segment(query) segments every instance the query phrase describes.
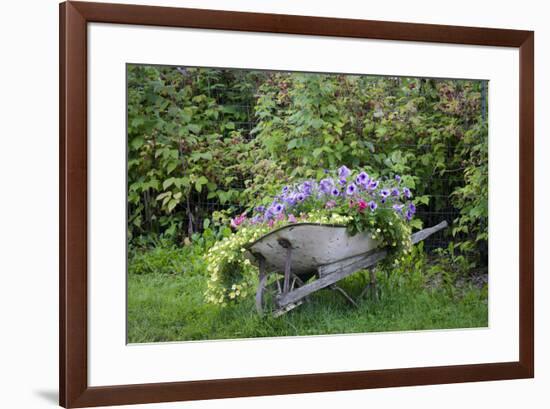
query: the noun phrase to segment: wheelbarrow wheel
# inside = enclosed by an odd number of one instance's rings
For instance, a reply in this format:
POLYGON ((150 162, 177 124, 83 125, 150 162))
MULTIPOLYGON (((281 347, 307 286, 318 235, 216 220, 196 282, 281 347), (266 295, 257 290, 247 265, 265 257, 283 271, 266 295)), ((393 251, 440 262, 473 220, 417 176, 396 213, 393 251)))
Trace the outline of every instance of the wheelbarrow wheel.
POLYGON ((275 273, 267 274, 260 279, 256 294, 256 306, 257 312, 261 315, 271 313, 277 309, 277 296, 282 294, 282 280, 279 274, 275 273))
MULTIPOLYGON (((290 306, 281 307, 278 302, 278 297, 284 292, 284 276, 276 271, 270 274, 267 274, 260 279, 256 295, 256 309, 260 315, 271 314, 275 316, 279 316, 302 303, 302 300, 290 306)), ((291 273, 289 287, 289 291, 293 291, 295 289, 304 285, 303 277, 291 273)), ((308 296, 303 300, 308 301, 308 296)))

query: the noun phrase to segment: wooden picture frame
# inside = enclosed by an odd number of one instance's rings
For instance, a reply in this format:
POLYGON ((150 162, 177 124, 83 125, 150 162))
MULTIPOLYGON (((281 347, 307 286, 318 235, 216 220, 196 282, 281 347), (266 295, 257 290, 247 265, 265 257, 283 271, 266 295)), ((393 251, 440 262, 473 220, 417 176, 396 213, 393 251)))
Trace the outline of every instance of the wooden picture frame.
POLYGON ((67 2, 60 5, 60 256, 60 325, 59 329, 60 383, 60 404, 65 408, 237 397, 435 384, 526 378, 534 377, 534 54, 534 32, 526 31, 312 17, 98 3, 67 2), (519 49, 519 139, 520 199, 519 254, 520 260, 519 283, 519 361, 511 362, 313 374, 92 387, 88 387, 87 248, 88 223, 87 208, 87 25, 92 22, 260 32, 474 45, 512 47, 519 49))

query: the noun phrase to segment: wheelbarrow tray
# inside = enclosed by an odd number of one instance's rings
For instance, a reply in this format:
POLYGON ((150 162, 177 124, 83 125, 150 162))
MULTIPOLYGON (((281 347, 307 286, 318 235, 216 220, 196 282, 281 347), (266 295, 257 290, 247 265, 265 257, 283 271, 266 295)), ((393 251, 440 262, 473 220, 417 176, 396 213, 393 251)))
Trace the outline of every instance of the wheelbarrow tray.
MULTIPOLYGON (((261 255, 265 258, 268 270, 284 271, 286 260, 286 252, 282 250, 281 243, 291 243, 292 249, 291 271, 300 276, 317 271, 320 266, 333 263, 337 261, 368 252, 378 247, 378 242, 372 239, 370 234, 360 233, 352 236, 348 234, 346 227, 342 225, 332 225, 316 223, 297 223, 281 227, 266 234, 248 246, 249 252, 256 255, 261 255)), ((250 257, 250 260, 256 263, 257 257, 250 257)))

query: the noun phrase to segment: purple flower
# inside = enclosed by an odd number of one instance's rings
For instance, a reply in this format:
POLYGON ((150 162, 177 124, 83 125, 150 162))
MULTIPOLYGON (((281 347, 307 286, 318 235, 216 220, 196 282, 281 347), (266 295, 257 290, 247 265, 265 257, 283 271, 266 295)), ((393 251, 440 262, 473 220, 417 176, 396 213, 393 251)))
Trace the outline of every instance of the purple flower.
POLYGON ((387 198, 390 194, 389 190, 385 189, 384 189, 380 191, 380 195, 383 199, 387 198))
POLYGON ((345 185, 346 183, 346 179, 340 179, 339 182, 341 185, 345 185))
POLYGON ((297 193, 295 196, 295 197, 298 202, 302 202, 304 201, 306 197, 304 193, 297 193))
POLYGON ((338 169, 338 177, 345 180, 350 174, 351 172, 349 168, 348 168, 344 165, 338 169))
POLYGON ((371 200, 368 204, 369 207, 372 212, 375 211, 378 206, 377 206, 376 202, 372 201, 371 200))
POLYGON ((272 208, 271 207, 267 209, 264 214, 264 220, 270 220, 274 215, 272 208))
POLYGON ((416 209, 415 205, 411 202, 408 207, 409 210, 408 210, 411 214, 415 214, 416 213, 416 209))
POLYGON ((296 202, 296 196, 295 194, 291 194, 285 197, 283 195, 283 199, 289 206, 293 206, 296 202))
POLYGON ((292 214, 288 215, 288 222, 291 223, 296 223, 297 221, 296 217, 292 214))
POLYGON ((311 181, 306 181, 300 186, 299 190, 304 194, 307 195, 311 194, 312 188, 313 190, 313 185, 311 181))
POLYGON ((261 213, 265 211, 265 206, 261 205, 259 206, 258 206, 254 209, 258 212, 261 213))
POLYGON ((280 213, 284 210, 284 205, 279 203, 273 203, 270 209, 273 214, 276 215, 280 213))
POLYGON ((400 192, 398 188, 393 188, 391 191, 391 195, 394 196, 399 196, 400 194, 400 192))
POLYGON ((410 199, 412 195, 410 189, 406 187, 404 187, 403 190, 403 192, 406 198, 409 199, 410 199))
POLYGON ((369 178, 368 174, 366 172, 362 171, 362 173, 361 171, 357 177, 358 183, 363 184, 367 182, 369 178))
POLYGON ((401 181, 401 177, 399 175, 395 175, 395 180, 399 183, 401 181))
POLYGON ((282 193, 285 194, 289 191, 289 186, 284 186, 282 190, 282 193))
POLYGON ((356 193, 357 188, 355 184, 352 183, 348 185, 346 189, 346 194, 348 195, 352 195, 356 193))
POLYGON ((327 178, 320 181, 319 186, 320 191, 327 194, 330 193, 334 186, 334 182, 333 179, 329 178, 327 178))
POLYGON ((250 219, 251 224, 258 224, 261 220, 262 219, 260 215, 258 215, 254 216, 254 217, 250 219))
POLYGON ((336 202, 333 200, 329 200, 331 201, 327 201, 325 205, 326 208, 331 209, 329 208, 334 208, 336 206, 336 202))
POLYGON ((412 219, 413 215, 414 214, 410 212, 410 211, 409 209, 406 213, 406 220, 409 221, 412 219))
POLYGON ((339 196, 340 192, 337 188, 334 188, 331 192, 332 195, 335 196, 339 196))
POLYGON ((401 213, 404 206, 405 205, 394 204, 392 207, 396 212, 401 213))
POLYGON ((371 180, 368 186, 369 189, 372 190, 376 190, 379 185, 379 181, 373 180, 371 180))

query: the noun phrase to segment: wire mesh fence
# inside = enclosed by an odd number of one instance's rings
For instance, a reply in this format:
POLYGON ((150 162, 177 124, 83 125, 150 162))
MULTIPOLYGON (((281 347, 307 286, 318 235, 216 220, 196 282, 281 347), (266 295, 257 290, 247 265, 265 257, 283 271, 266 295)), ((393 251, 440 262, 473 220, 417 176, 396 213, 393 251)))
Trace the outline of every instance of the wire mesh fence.
MULTIPOLYGON (((430 204, 418 206, 418 210, 416 216, 422 220, 424 226, 428 227, 439 223, 445 219, 451 227, 454 221, 460 216, 460 210, 453 205, 451 195, 456 186, 457 177, 447 178, 434 174, 430 179, 421 181, 428 186, 435 181, 445 187, 440 195, 430 195, 430 204), (437 205, 434 205, 433 201, 437 201, 437 205)), ((256 125, 257 121, 254 115, 254 107, 249 105, 236 105, 232 108, 246 113, 246 120, 236 123, 236 127, 242 130, 246 139, 250 140, 254 138, 252 131, 256 125)), ((429 252, 439 248, 445 248, 454 239, 449 229, 445 229, 434 234, 424 241, 424 249, 429 252)), ((237 214, 245 211, 246 207, 238 203, 221 204, 217 202, 204 202, 203 214, 207 215, 220 210, 230 210, 237 214)), ((431 144, 403 143, 396 145, 396 149, 407 150, 413 148, 420 152, 428 152, 434 148, 431 144)), ((481 81, 481 104, 480 108, 482 119, 485 123, 487 116, 487 81, 481 81)), ((223 102, 224 98, 224 92, 214 91, 209 94, 223 102)), ((454 169, 447 169, 446 174, 452 173, 459 174, 465 170, 464 166, 454 169)), ((232 187, 236 189, 244 189, 244 180, 238 179, 232 187)), ((447 144, 446 150, 450 152, 453 148, 447 144)), ((486 243, 480 251, 487 252, 486 243)), ((373 147, 384 143, 372 142, 373 147)))
MULTIPOLYGON (((416 216, 421 219, 425 227, 433 226, 443 221, 447 221, 452 228, 453 223, 460 215, 460 210, 455 207, 452 202, 451 195, 456 185, 456 177, 452 178, 445 178, 438 175, 433 175, 430 179, 421 181, 428 186, 436 180, 437 183, 446 187, 441 194, 434 195, 430 195, 430 203, 427 205, 418 205, 416 216)), ((204 220, 210 218, 215 211, 228 211, 230 214, 237 215, 251 209, 241 203, 237 202, 220 203, 220 201, 214 200, 201 200, 201 196, 197 196, 193 201, 194 207, 193 213, 195 218, 194 225, 200 229, 203 224, 204 220)), ((445 230, 437 232, 424 241, 424 249, 429 253, 438 248, 446 248, 453 239, 450 228, 445 230)), ((238 178, 230 185, 232 189, 239 190, 245 190, 245 180, 242 178, 238 178)), ((251 120, 242 124, 247 124, 247 129, 253 129, 255 122, 251 120)), ((409 148, 412 146, 404 144, 405 145, 398 145, 397 148, 409 148)), ((430 145, 426 145, 422 148, 429 149, 430 145)), ((254 138, 248 133, 247 138, 254 138)), ((456 169, 458 173, 464 169, 456 169)))
MULTIPOLYGON (((221 86, 206 75, 200 80, 206 82, 206 94, 224 108, 224 113, 217 119, 220 123, 229 120, 223 116, 230 116, 235 130, 238 130, 244 140, 251 141, 256 137, 253 131, 258 123, 254 105, 243 103, 247 98, 234 97, 240 92, 249 93, 248 101, 253 103, 256 97, 258 84, 251 80, 248 89, 242 91, 221 86)), ((460 211, 453 203, 451 195, 457 186, 457 181, 461 178, 465 168, 460 166, 453 169, 446 169, 443 176, 439 173, 434 173, 431 177, 425 178, 419 182, 426 186, 438 183, 438 195, 431 195, 428 205, 418 205, 417 217, 423 221, 424 226, 431 226, 445 220, 452 226, 453 222, 460 216, 460 211)), ((183 223, 182 229, 191 232, 201 232, 205 219, 211 218, 213 212, 224 210, 236 215, 250 209, 241 203, 237 202, 222 202, 216 199, 209 199, 203 194, 191 192, 188 199, 187 212, 189 216, 183 223)), ((449 228, 430 237, 424 244, 425 249, 429 251, 442 247, 446 247, 453 238, 449 228)), ((429 143, 414 142, 402 143, 394 145, 395 150, 411 151, 413 150, 419 154, 428 153, 435 148, 429 143)), ((487 116, 487 81, 481 81, 481 102, 479 107, 482 119, 485 123, 487 116)), ((234 180, 225 187, 238 191, 246 190, 246 179, 242 177, 234 180)), ((376 149, 386 142, 373 140, 368 142, 376 149)), ((448 157, 452 157, 454 147, 449 144, 446 148, 448 157)), ((245 75, 243 70, 230 70, 232 75, 245 75)), ((188 76, 185 67, 176 67, 184 76, 188 76)), ((398 82, 399 79, 390 78, 398 82)))

